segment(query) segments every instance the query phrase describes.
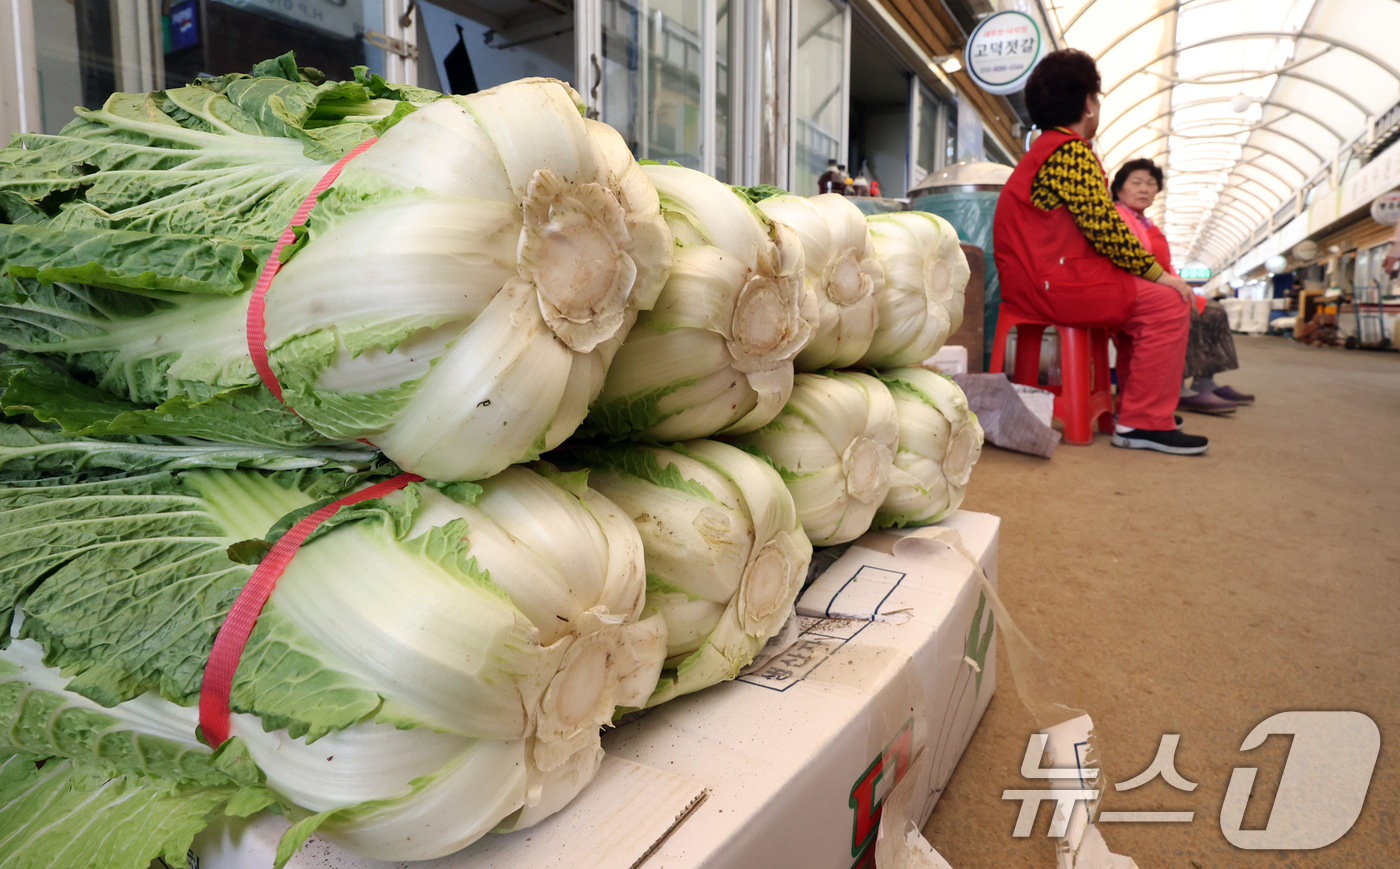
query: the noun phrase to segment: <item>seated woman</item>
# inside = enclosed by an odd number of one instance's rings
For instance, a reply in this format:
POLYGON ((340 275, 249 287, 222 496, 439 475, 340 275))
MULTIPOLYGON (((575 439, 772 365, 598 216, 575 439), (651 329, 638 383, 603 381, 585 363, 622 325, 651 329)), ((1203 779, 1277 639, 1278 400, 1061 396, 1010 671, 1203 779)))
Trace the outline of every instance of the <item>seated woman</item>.
POLYGON ((1400 224, 1398 224, 1395 233, 1392 238, 1386 256, 1383 261, 1383 269, 1386 274, 1393 278, 1400 275, 1400 224))
MULTIPOLYGON (((1197 295, 1194 300, 1197 317, 1192 317, 1185 358, 1184 377, 1194 378, 1190 388, 1182 388, 1178 409, 1211 414, 1233 413, 1238 405, 1253 403, 1255 397, 1215 383, 1214 374, 1238 368, 1238 360, 1225 309, 1218 303, 1197 295)), ((1128 161, 1116 173, 1110 188, 1116 207, 1129 227, 1165 270, 1176 273, 1171 263, 1170 248, 1166 238, 1145 213, 1163 187, 1163 173, 1151 159, 1142 158, 1128 161)))
POLYGON ((999 197, 994 222, 995 259, 1001 277, 1003 306, 1016 314, 1066 326, 1106 327, 1126 335, 1118 354, 1119 412, 1113 440, 1115 446, 1190 455, 1206 452, 1208 439, 1177 431, 1173 415, 1178 399, 1194 292, 1182 279, 1164 269, 1131 232, 1110 200, 1106 174, 1088 142, 1098 130, 1102 80, 1093 58, 1081 51, 1070 49, 1048 53, 1029 77, 1023 97, 1041 134, 1018 164, 999 197))

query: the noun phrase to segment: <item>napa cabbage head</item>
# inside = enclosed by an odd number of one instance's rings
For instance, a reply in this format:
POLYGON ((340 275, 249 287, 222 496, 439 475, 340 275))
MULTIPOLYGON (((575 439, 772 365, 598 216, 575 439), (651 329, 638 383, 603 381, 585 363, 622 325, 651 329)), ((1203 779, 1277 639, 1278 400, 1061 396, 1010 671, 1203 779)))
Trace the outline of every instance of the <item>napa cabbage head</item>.
POLYGON ((876 258, 863 213, 845 197, 837 194, 823 194, 809 198, 789 194, 762 198, 756 205, 767 216, 794 229, 804 251, 806 275, 814 287, 818 302, 818 323, 810 341, 796 359, 798 371, 849 367, 867 351, 879 320, 878 299, 885 281, 881 265, 876 258))
POLYGON ((913 211, 875 215, 867 218, 876 258, 883 268, 886 279, 884 289, 878 298, 879 322, 869 348, 859 362, 863 366, 881 368, 917 364, 933 356, 962 322, 965 288, 971 273, 954 228, 945 219, 926 212, 913 211))
POLYGON ((829 372, 825 374, 799 374, 791 397, 781 413, 766 427, 737 439, 772 460, 793 498, 803 527, 814 545, 823 546, 852 541, 867 531, 892 484, 904 480, 904 474, 893 466, 899 431, 895 405, 888 388, 875 377, 855 372, 829 372))
POLYGON ((229 756, 265 790, 263 805, 278 804, 296 819, 288 848, 315 830, 359 853, 381 859, 422 859, 454 852, 497 826, 532 823, 570 800, 592 776, 601 758, 599 731, 618 705, 641 705, 653 691, 666 653, 665 621, 640 619, 646 596, 641 541, 629 517, 586 484, 586 477, 541 466, 512 468, 480 484, 413 484, 393 495, 342 509, 296 553, 259 618, 235 672, 231 696, 233 738, 215 753, 198 739, 196 702, 214 634, 262 552, 299 518, 359 484, 361 475, 326 469, 278 472, 214 469, 14 480, 1 486, 0 616, 7 628, 0 658, 0 694, 33 703, 39 729, 7 727, 0 735, 0 750, 106 765, 111 774, 227 787, 229 756))
POLYGON ((373 442, 405 469, 438 480, 481 479, 560 444, 578 426, 638 311, 652 307, 669 271, 672 244, 655 191, 615 130, 582 116, 580 97, 563 82, 531 78, 467 96, 384 90, 353 82, 317 85, 269 76, 222 79, 145 95, 116 95, 56 136, 30 135, 0 154, 0 205, 10 223, 0 227, 0 341, 60 364, 77 384, 97 387, 80 414, 72 411, 79 386, 57 387, 32 370, 12 376, 9 402, 74 434, 175 434, 280 446, 362 439, 373 442), (250 291, 274 241, 312 187, 342 153, 378 135, 320 198, 265 297, 266 351, 289 411, 262 385, 249 354, 246 321, 250 291), (341 110, 343 103, 376 112, 392 104, 382 118, 341 110), (294 95, 305 111, 286 114, 294 95))
POLYGON ((875 518, 876 527, 920 525, 938 522, 957 509, 962 503, 973 466, 980 456, 984 440, 983 431, 961 388, 949 378, 923 368, 899 368, 878 373, 893 395, 899 422, 899 441, 894 460, 896 468, 908 475, 905 481, 891 487, 875 518))
POLYGON ((697 440, 665 447, 645 446, 583 449, 574 457, 590 468, 590 483, 632 518, 642 538, 647 572, 646 613, 661 615, 667 626, 667 666, 648 706, 735 677, 788 619, 811 558, 811 545, 801 527, 793 500, 776 471, 764 460, 726 443, 697 440))
POLYGON ((612 364, 601 395, 591 410, 586 430, 607 437, 670 441, 752 430, 766 423, 784 404, 791 389, 794 358, 810 338, 817 321, 816 296, 803 274, 803 251, 792 229, 770 220, 739 193, 705 174, 679 166, 648 165, 644 169, 660 195, 663 213, 676 243, 672 269, 654 308, 641 314, 612 364))

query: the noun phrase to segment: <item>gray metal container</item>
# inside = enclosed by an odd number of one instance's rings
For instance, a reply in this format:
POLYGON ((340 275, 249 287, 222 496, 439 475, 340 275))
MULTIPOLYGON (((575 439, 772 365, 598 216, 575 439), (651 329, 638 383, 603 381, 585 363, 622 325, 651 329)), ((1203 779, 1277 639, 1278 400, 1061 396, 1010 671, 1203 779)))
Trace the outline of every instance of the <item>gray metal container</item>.
POLYGON ((886 213, 891 213, 906 210, 908 202, 900 199, 881 197, 852 197, 848 200, 856 205, 862 213, 868 216, 886 213))

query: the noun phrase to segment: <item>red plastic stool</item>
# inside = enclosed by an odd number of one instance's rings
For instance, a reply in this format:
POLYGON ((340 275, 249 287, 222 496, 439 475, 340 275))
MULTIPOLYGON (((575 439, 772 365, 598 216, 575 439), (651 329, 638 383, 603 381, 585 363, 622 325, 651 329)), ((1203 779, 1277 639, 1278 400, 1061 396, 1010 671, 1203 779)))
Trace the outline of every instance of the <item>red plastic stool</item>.
POLYGON ((1004 306, 999 309, 998 322, 989 369, 992 374, 1004 372, 1007 338, 1012 328, 1017 328, 1017 345, 1012 382, 1046 389, 1055 394, 1053 416, 1063 424, 1065 442, 1084 446, 1093 442, 1095 420, 1100 432, 1111 433, 1113 429, 1115 405, 1111 389, 1107 330, 1099 327, 1089 328, 1072 327, 1049 323, 1009 312, 1004 306), (1042 336, 1045 329, 1053 324, 1060 337, 1061 385, 1040 386, 1038 382, 1042 336))

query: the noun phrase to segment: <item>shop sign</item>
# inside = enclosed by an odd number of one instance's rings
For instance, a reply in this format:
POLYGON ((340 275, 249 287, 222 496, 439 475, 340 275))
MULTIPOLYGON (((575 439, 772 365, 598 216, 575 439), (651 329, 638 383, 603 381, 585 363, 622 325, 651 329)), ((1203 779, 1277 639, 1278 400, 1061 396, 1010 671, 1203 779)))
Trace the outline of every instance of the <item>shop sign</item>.
POLYGON ((171 5, 168 21, 168 42, 165 49, 166 53, 177 51, 197 44, 199 33, 197 17, 197 0, 184 0, 171 5))
POLYGON ((1396 190, 1378 197, 1372 204, 1370 212, 1373 219, 1382 225, 1393 226, 1400 224, 1400 190, 1396 190))
POLYGON ((1188 281, 1205 281, 1210 279, 1212 275, 1210 268, 1182 268, 1179 274, 1182 279, 1188 281))
POLYGON ((1036 20, 1026 13, 1015 11, 1002 11, 987 17, 978 25, 969 38, 965 52, 965 66, 970 76, 986 92, 999 95, 1011 94, 1023 90, 1031 72, 1046 51, 1046 41, 1042 29, 1036 20))
POLYGON ((1343 184, 1340 208, 1340 214, 1345 215, 1362 208, 1377 197, 1397 187, 1400 183, 1400 148, 1391 147, 1379 154, 1343 184))

